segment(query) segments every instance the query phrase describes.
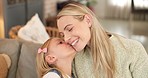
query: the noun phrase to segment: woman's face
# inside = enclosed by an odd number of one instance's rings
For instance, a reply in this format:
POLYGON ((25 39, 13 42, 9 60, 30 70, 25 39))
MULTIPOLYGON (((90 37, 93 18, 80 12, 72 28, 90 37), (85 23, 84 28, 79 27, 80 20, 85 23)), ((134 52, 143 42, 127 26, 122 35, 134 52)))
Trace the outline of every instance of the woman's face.
POLYGON ((70 57, 75 55, 76 53, 76 52, 73 48, 73 47, 69 45, 65 42, 64 41, 63 39, 57 38, 53 38, 50 43, 49 48, 49 52, 50 50, 49 54, 52 55, 53 55, 60 59, 70 57))
POLYGON ((64 37, 64 39, 66 42, 67 43, 73 46, 73 48, 77 51, 81 51, 88 43, 90 39, 90 31, 91 23, 89 17, 86 15, 85 15, 83 20, 81 21, 80 22, 77 18, 76 20, 73 16, 64 16, 58 19, 57 22, 58 28, 60 32, 60 35, 61 33, 64 37))

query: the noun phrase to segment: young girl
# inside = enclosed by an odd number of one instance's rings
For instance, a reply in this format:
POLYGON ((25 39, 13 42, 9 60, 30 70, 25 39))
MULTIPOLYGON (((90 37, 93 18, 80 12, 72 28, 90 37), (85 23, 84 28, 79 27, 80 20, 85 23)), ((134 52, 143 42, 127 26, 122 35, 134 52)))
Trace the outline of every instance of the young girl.
POLYGON ((41 48, 38 49, 37 58, 37 66, 38 74, 39 78, 73 78, 72 74, 71 73, 71 67, 72 61, 76 53, 76 51, 72 48, 73 47, 65 43, 62 39, 58 38, 52 38, 50 39, 49 39, 43 44, 41 48))

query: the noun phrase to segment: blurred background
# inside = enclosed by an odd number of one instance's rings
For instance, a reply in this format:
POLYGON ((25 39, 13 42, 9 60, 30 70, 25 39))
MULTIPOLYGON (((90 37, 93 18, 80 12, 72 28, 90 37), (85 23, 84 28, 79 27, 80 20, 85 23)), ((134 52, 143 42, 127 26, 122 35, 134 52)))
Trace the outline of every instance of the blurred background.
POLYGON ((96 15, 98 19, 101 23, 104 28, 109 31, 115 33, 117 33, 128 38, 137 40, 141 42, 144 46, 147 51, 148 51, 148 0, 0 0, 0 38, 9 38, 9 34, 8 34, 11 28, 17 25, 24 25, 26 24, 28 20, 30 20, 32 16, 36 13, 38 13, 41 20, 44 24, 46 26, 52 27, 56 27, 56 23, 55 18, 56 14, 60 11, 63 6, 70 1, 77 1, 85 5, 91 9, 96 15))

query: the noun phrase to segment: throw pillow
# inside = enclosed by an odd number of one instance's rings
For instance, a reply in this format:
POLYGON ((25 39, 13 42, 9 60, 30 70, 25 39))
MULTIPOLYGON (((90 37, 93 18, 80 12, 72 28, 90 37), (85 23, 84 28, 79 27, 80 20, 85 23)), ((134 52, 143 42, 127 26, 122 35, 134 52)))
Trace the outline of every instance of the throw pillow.
POLYGON ((10 68, 11 62, 10 57, 8 55, 4 54, 0 54, 0 63, 1 61, 0 66, 0 78, 6 78, 7 77, 8 69, 10 68))
POLYGON ((41 44, 45 42, 46 40, 50 38, 47 32, 46 31, 45 27, 41 21, 38 15, 39 14, 35 14, 31 19, 32 20, 28 21, 26 25, 21 28, 18 32, 18 37, 24 40, 31 41, 37 43, 41 43, 41 44))

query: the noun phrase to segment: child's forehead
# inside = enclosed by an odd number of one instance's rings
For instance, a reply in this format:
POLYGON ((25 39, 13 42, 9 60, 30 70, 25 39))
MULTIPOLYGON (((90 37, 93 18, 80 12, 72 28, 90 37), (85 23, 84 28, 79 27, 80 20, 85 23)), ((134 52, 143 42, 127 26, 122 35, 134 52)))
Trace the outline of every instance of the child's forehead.
POLYGON ((63 40, 60 38, 53 38, 51 41, 51 42, 63 40))
POLYGON ((56 44, 58 42, 64 40, 60 38, 53 38, 50 43, 50 45, 56 44))
POLYGON ((59 42, 63 39, 59 38, 52 38, 49 44, 48 45, 49 50, 50 49, 56 47, 58 45, 58 41, 59 42))

